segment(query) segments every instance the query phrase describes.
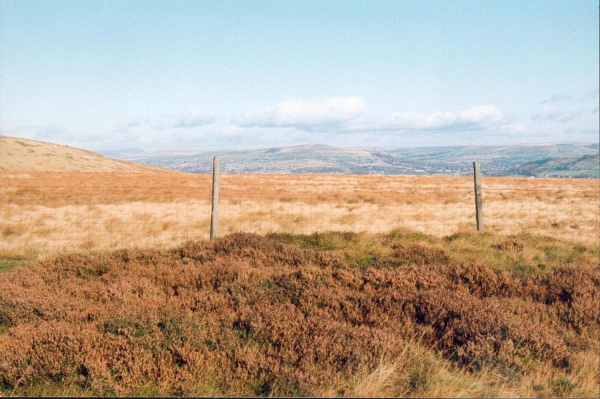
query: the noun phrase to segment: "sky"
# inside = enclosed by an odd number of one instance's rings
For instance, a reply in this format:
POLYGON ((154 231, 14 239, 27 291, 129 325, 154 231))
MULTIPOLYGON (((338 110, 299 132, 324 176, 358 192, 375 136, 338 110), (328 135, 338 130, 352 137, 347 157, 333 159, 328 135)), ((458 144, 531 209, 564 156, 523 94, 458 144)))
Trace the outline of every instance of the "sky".
POLYGON ((345 1, 317 0, 238 1, 0 0, 0 134, 54 142, 99 151, 139 148, 147 151, 257 148, 306 144, 326 144, 342 147, 402 147, 460 145, 497 145, 550 142, 599 142, 598 84, 599 80, 599 9, 597 0, 444 0, 345 1))

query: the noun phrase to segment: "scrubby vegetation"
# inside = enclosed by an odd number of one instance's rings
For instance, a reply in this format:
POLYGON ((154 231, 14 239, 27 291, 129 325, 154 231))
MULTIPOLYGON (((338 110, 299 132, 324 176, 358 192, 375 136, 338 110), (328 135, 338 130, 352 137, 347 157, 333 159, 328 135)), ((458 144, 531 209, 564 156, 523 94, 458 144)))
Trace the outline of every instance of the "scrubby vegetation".
POLYGON ((106 254, 66 255, 0 274, 0 394, 53 395, 292 395, 505 396, 597 396, 599 387, 600 281, 598 249, 532 235, 503 236, 461 233, 443 239, 401 230, 383 235, 340 233, 259 236, 239 233, 210 242, 192 242, 168 251, 123 250, 106 254))

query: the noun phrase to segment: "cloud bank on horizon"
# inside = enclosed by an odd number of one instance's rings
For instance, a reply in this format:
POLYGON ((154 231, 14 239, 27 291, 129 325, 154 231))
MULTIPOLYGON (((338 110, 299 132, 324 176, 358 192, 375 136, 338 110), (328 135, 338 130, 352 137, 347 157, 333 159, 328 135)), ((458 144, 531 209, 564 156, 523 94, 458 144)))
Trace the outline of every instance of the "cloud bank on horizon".
POLYGON ((496 105, 477 105, 461 111, 437 111, 426 115, 409 112, 394 112, 386 116, 379 116, 370 111, 363 99, 356 97, 338 97, 320 101, 290 100, 284 101, 273 107, 251 112, 236 116, 232 120, 233 124, 239 127, 284 128, 293 128, 309 132, 332 132, 337 133, 366 132, 411 132, 418 131, 425 132, 446 131, 462 132, 473 130, 503 130, 510 133, 526 132, 524 125, 508 123, 501 110, 496 105))
MULTIPOLYGON (((498 106, 491 104, 476 105, 462 110, 435 111, 427 114, 412 112, 392 112, 388 114, 375 113, 361 97, 336 97, 318 101, 298 99, 285 100, 274 106, 243 113, 230 118, 224 127, 216 128, 217 117, 213 114, 197 110, 189 110, 176 115, 163 115, 155 117, 136 117, 118 122, 112 131, 95 135, 77 134, 63 125, 23 125, 3 124, 1 133, 20 137, 61 142, 78 142, 86 144, 104 143, 121 148, 137 144, 142 145, 150 140, 164 142, 165 138, 176 142, 198 144, 216 137, 227 143, 246 143, 251 145, 254 139, 259 145, 280 145, 279 136, 292 138, 289 144, 300 142, 320 143, 324 141, 324 135, 344 141, 349 137, 351 145, 362 144, 352 139, 356 137, 368 145, 368 139, 374 135, 385 138, 399 134, 409 138, 432 139, 456 137, 460 140, 467 135, 475 133, 511 139, 527 139, 536 124, 550 123, 563 125, 576 120, 582 116, 584 108, 576 110, 564 110, 547 104, 573 98, 557 94, 543 101, 541 106, 529 116, 528 121, 520 122, 514 117, 507 117, 498 106)), ((598 130, 593 128, 583 129, 569 127, 564 131, 572 136, 597 134, 598 130)), ((598 112, 597 106, 588 114, 595 116, 598 112)))
POLYGON ((95 150, 138 148, 149 150, 203 148, 245 148, 317 143, 341 146, 387 146, 473 145, 573 141, 598 142, 598 3, 591 1, 532 0, 526 3, 495 2, 465 3, 460 1, 352 2, 276 3, 263 1, 233 2, 158 1, 149 3, 52 2, 42 3, 31 0, 0 0, 0 134, 62 143, 95 150))

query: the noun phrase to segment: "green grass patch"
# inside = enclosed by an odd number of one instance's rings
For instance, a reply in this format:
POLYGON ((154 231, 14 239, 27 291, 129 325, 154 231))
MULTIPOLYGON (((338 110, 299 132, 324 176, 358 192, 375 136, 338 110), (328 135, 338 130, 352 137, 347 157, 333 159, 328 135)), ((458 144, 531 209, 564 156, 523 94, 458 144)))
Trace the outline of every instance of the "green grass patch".
POLYGON ((0 273, 10 272, 19 267, 28 266, 33 260, 25 257, 15 256, 10 256, 8 257, 0 257, 0 273))

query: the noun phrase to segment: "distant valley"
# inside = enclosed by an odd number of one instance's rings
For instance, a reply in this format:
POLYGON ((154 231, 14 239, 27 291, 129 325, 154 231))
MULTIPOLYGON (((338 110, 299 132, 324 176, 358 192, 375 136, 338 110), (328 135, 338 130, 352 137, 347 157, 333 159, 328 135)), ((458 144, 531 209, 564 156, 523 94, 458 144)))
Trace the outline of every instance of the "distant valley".
POLYGON ((209 173, 212 169, 212 158, 216 155, 222 156, 222 169, 224 173, 344 174, 433 175, 467 175, 472 173, 471 161, 481 161, 482 173, 489 176, 516 176, 596 178, 600 176, 598 144, 547 144, 479 147, 471 146, 404 148, 399 149, 355 148, 339 148, 323 145, 309 145, 238 151, 176 151, 149 154, 135 148, 118 152, 103 152, 106 156, 193 173, 209 173))

